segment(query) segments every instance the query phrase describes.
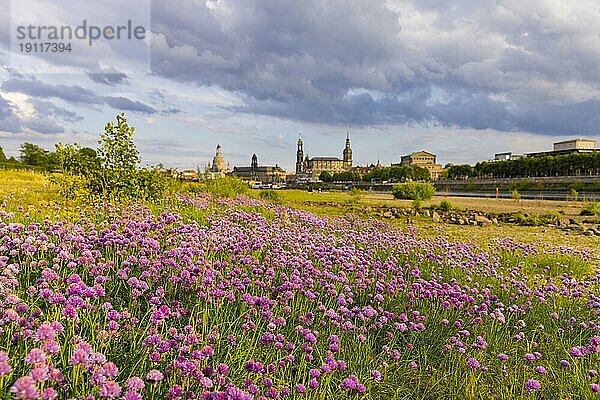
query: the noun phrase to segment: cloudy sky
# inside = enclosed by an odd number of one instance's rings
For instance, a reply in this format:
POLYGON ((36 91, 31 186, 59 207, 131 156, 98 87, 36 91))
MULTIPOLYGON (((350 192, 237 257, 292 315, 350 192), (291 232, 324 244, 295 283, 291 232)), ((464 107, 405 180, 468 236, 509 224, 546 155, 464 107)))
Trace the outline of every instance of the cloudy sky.
POLYGON ((476 162, 503 151, 524 152, 551 149, 553 141, 578 137, 600 140, 600 7, 597 0, 468 0, 458 1, 436 0, 234 0, 96 1, 92 11, 87 1, 0 0, 0 145, 9 155, 18 155, 19 144, 27 140, 49 149, 57 142, 94 146, 103 126, 123 110, 136 128, 136 140, 145 164, 161 163, 182 168, 202 167, 210 160, 219 142, 230 165, 247 165, 253 152, 262 164, 276 164, 293 171, 297 135, 300 130, 309 156, 326 155, 341 156, 347 125, 350 129, 355 162, 363 165, 380 160, 383 165, 399 161, 400 155, 425 148, 437 154, 439 163, 476 162), (100 40, 91 46, 84 44, 69 54, 40 55, 19 53, 15 36, 19 24, 78 26, 85 20, 100 26, 124 24, 128 19, 147 28, 146 40, 100 40))

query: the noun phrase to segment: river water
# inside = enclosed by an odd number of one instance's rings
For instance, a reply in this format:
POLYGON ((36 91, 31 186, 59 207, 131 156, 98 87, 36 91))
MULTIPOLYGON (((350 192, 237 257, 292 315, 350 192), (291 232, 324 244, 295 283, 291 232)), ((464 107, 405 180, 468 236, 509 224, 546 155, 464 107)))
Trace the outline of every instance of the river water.
MULTIPOLYGON (((574 200, 570 192, 550 192, 518 191, 519 195, 521 199, 555 200, 574 200)), ((480 191, 476 192, 462 191, 436 191, 436 196, 467 197, 476 197, 495 198, 496 195, 495 191, 480 191)), ((578 196, 578 200, 592 200, 596 201, 600 200, 600 193, 584 192, 579 192, 578 196)), ((498 196, 500 198, 512 198, 512 192, 500 192, 498 196)))

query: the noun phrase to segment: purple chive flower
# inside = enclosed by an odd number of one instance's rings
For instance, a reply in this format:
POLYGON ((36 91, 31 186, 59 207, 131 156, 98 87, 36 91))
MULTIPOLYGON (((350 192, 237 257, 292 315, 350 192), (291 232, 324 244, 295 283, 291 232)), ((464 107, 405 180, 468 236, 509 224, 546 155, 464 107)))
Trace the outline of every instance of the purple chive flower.
POLYGON ((8 355, 4 352, 0 351, 0 378, 4 376, 6 376, 12 372, 12 367, 9 365, 8 360, 8 355))
POLYGON ((507 361, 508 359, 508 355, 504 354, 505 353, 501 353, 499 354, 498 355, 498 359, 503 362, 507 361))
POLYGON ((44 400, 55 400, 58 398, 58 394, 54 388, 49 387, 49 388, 44 389, 43 393, 42 391, 41 399, 44 400))
POLYGON ((560 361, 560 365, 565 368, 569 367, 570 365, 569 361, 563 359, 561 360, 560 361))
POLYGON ((473 370, 477 370, 480 366, 480 364, 477 359, 473 358, 468 358, 467 360, 467 364, 470 369, 473 370))
POLYGON ((152 383, 154 383, 159 382, 163 380, 164 376, 161 372, 155 369, 153 369, 148 372, 146 376, 146 380, 152 383))
MULTIPOLYGON (((142 400, 142 395, 137 392, 132 390, 128 390, 123 397, 123 400, 142 400)), ((167 394, 167 398, 169 398, 168 396, 167 394)))
POLYGON ((541 385, 537 380, 533 379, 529 379, 531 380, 527 380, 525 384, 525 389, 529 392, 535 391, 540 389, 541 387, 541 385))
POLYGON ((121 389, 117 382, 113 381, 106 381, 101 387, 99 391, 100 398, 101 397, 102 397, 110 399, 114 399, 120 396, 121 394, 121 389))
POLYGON ((382 375, 378 370, 374 370, 370 372, 375 382, 377 382, 381 381, 382 377, 382 375))
POLYGON ((38 348, 33 348, 28 354, 25 358, 25 362, 29 364, 35 364, 44 363, 46 359, 46 355, 43 350, 38 348))
POLYGON ((349 390, 356 389, 359 383, 358 378, 354 375, 350 375, 342 381, 341 385, 341 389, 344 390, 349 390))
POLYGON ((36 386, 35 385, 35 381, 29 376, 25 376, 16 380, 10 390, 19 400, 33 400, 38 398, 40 394, 36 386))
POLYGON ((229 366, 226 364, 222 363, 217 366, 217 370, 216 368, 218 374, 225 376, 229 374, 229 366))
POLYGON ((525 360, 531 363, 533 363, 535 361, 535 357, 534 355, 530 353, 526 353, 524 356, 525 360))
POLYGON ((128 379, 126 383, 126 386, 129 390, 134 391, 138 391, 143 389, 145 385, 142 379, 138 377, 134 376, 128 379))
POLYGON ((596 393, 600 393, 600 385, 595 383, 592 383, 590 386, 592 392, 596 393))
POLYGON ((536 372, 540 374, 546 374, 547 372, 546 368, 542 366, 536 366, 535 369, 536 372))
POLYGON ((306 388, 305 386, 301 384, 297 384, 295 388, 296 392, 302 394, 306 393, 306 388))
MULTIPOLYGON (((577 358, 583 357, 585 355, 584 352, 581 347, 575 346, 577 347, 574 347, 569 350, 569 353, 572 357, 577 358)), ((585 349, 584 347, 583 349, 585 349)))

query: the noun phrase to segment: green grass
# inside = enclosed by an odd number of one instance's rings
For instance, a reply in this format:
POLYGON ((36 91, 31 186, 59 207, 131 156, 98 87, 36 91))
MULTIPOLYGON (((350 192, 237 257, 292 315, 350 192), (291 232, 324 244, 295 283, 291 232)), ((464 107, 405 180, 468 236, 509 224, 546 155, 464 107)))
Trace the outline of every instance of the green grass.
MULTIPOLYGON (((507 314, 506 324, 491 324, 481 328, 469 327, 473 336, 483 334, 490 345, 487 351, 477 354, 478 360, 491 369, 484 377, 480 372, 470 372, 463 368, 464 359, 455 354, 447 357, 440 352, 441 344, 457 330, 437 323, 425 334, 420 335, 408 332, 404 335, 397 334, 392 340, 383 339, 384 333, 369 335, 367 343, 358 343, 351 332, 341 339, 349 346, 344 351, 344 358, 351 372, 369 384, 369 394, 361 398, 370 399, 402 398, 421 399, 485 398, 488 393, 495 393, 497 399, 512 398, 574 398, 572 393, 581 393, 590 383, 581 378, 590 366, 582 361, 572 367, 577 373, 558 373, 551 369, 550 375, 539 377, 545 389, 553 380, 560 391, 550 392, 545 391, 525 396, 521 389, 524 379, 534 376, 531 369, 520 369, 523 352, 535 351, 532 344, 538 337, 545 337, 540 351, 545 355, 540 364, 553 367, 571 346, 585 343, 580 334, 566 332, 560 337, 555 335, 561 321, 547 323, 543 330, 539 326, 552 311, 561 309, 561 319, 576 317, 578 321, 592 320, 596 317, 584 306, 585 298, 567 301, 557 296, 550 296, 545 304, 537 304, 535 312, 528 313, 524 320, 527 340, 516 343, 511 337, 521 329, 512 329, 520 320, 519 314, 507 314), (380 349, 383 342, 399 350, 399 359, 393 373, 385 374, 384 380, 377 385, 369 381, 370 367, 386 359, 380 349), (501 377, 501 364, 495 356, 501 351, 509 354, 509 369, 516 372, 506 379, 501 377), (408 368, 408 362, 415 360, 419 364, 417 369, 408 368), (415 351, 406 350, 407 343, 414 344, 415 351)), ((536 253, 512 250, 477 234, 479 227, 464 227, 462 232, 476 232, 470 235, 477 245, 471 244, 473 254, 496 254, 499 261, 498 271, 513 278, 544 281, 547 277, 558 281, 564 273, 583 279, 594 274, 596 268, 590 261, 578 256, 546 253, 543 247, 536 253)), ((108 210, 92 210, 92 205, 64 204, 42 174, 20 172, 4 176, 13 182, 10 192, 29 193, 28 201, 42 203, 38 209, 33 207, 23 220, 40 222, 46 214, 68 216, 69 220, 77 221, 80 210, 92 215, 94 224, 105 228, 113 220, 108 210)), ((460 243, 449 244, 447 248, 433 246, 440 240, 440 231, 418 231, 425 238, 422 249, 412 249, 410 255, 397 254, 399 265, 420 265, 425 280, 435 273, 449 283, 453 278, 461 285, 470 277, 461 266, 465 263, 474 263, 473 272, 482 272, 475 259, 451 259, 454 246, 466 246, 460 243), (433 261, 425 256, 434 249, 437 256, 443 257, 443 262, 433 261)), ((175 300, 194 305, 192 312, 202 317, 193 322, 193 328, 206 337, 211 334, 210 328, 217 325, 223 338, 231 332, 240 332, 244 321, 238 317, 249 309, 245 304, 228 302, 213 304, 199 301, 195 291, 175 290, 176 286, 164 282, 169 301, 175 300)), ((211 202, 198 206, 167 199, 159 203, 149 203, 155 216, 167 211, 179 212, 184 221, 207 225, 215 215, 240 211, 261 216, 272 223, 286 223, 267 205, 242 205, 232 209, 211 202)), ((346 192, 314 193, 295 191, 277 191, 284 204, 317 210, 320 215, 337 215, 352 212, 357 205, 373 205, 372 200, 346 192)), ((120 377, 136 373, 139 362, 147 366, 148 352, 138 341, 141 335, 124 333, 119 344, 106 348, 106 356, 123 366, 120 377), (139 349, 134 362, 124 357, 129 349, 139 349)), ((427 313, 427 325, 446 318, 452 321, 465 316, 458 309, 448 309, 417 299, 411 305, 411 309, 427 313)), ((136 302, 123 284, 115 288, 112 302, 119 307, 130 306, 132 313, 138 311, 136 302)), ((256 346, 256 336, 239 335, 238 349, 245 349, 246 358, 259 354, 266 358, 270 355, 256 346)), ((204 244, 211 250, 204 255, 207 260, 234 263, 235 255, 218 247, 215 243, 204 244)), ((481 289, 490 284, 505 303, 510 304, 510 299, 499 290, 498 280, 483 276, 476 276, 481 289)), ((340 395, 337 381, 322 381, 323 398, 335 398, 340 395)), ((363 242, 364 249, 373 248, 382 261, 396 251, 373 243, 363 242)), ((295 312, 310 310, 314 306, 304 297, 297 296, 290 304, 295 312)), ((371 288, 367 286, 364 291, 356 293, 353 306, 360 307, 368 303, 371 288)), ((89 327, 100 326, 104 321, 94 313, 86 313, 83 325, 89 327)), ((406 308, 407 300, 401 292, 386 308, 406 308)), ((104 254, 109 261, 121 262, 126 255, 119 254, 117 249, 111 249, 104 254)), ((336 296, 323 296, 320 300, 325 308, 335 307, 336 296)), ((103 342, 93 329, 86 329, 86 333, 93 342, 103 342)), ((227 352, 227 345, 221 340, 214 348, 220 354, 227 352)), ((285 330, 286 336, 295 339, 294 325, 290 324, 285 330)), ((297 376, 275 376, 278 381, 298 381, 297 376)), ((29 274, 21 291, 40 276, 29 274)), ((20 201, 14 196, 8 200, 13 210, 20 205, 20 201)), ((78 272, 85 280, 90 280, 89 271, 82 267, 78 272)), ((74 326, 67 326, 68 335, 72 337, 77 333, 74 326)), ((64 263, 56 266, 66 275, 70 272, 64 263)), ((264 259, 258 251, 251 255, 262 264, 264 259)), ((57 306, 46 311, 50 319, 58 310, 57 306)), ((344 284, 335 282, 335 289, 342 293, 344 284)), ((18 350, 23 355, 27 351, 21 340, 18 350)), ((264 321, 258 319, 259 331, 265 331, 264 321)), ((120 214, 128 204, 122 203, 116 206, 120 214)), ((317 282, 315 292, 325 292, 322 285, 317 282)), ((321 348, 316 354, 323 359, 325 353, 321 348)), ((357 280, 356 276, 348 272, 348 279, 357 280)), ((380 276, 381 283, 393 277, 380 276)), ((242 370, 232 370, 232 375, 240 375, 242 370)), ((398 278, 413 281, 407 274, 398 278)), ((259 197, 261 192, 251 191, 252 196, 259 197)), ((322 336, 327 337, 327 328, 322 328, 322 336)), ((19 373, 25 373, 25 366, 20 366, 19 373)), ((503 235, 505 231, 497 230, 495 235, 503 235)), ((147 325, 147 315, 140 325, 147 325)), ((140 273, 134 265, 133 275, 140 273)), ((267 361, 277 362, 275 355, 267 361)), ((251 225, 239 224, 251 230, 251 225)), ((78 377, 67 377, 72 382, 78 377)))

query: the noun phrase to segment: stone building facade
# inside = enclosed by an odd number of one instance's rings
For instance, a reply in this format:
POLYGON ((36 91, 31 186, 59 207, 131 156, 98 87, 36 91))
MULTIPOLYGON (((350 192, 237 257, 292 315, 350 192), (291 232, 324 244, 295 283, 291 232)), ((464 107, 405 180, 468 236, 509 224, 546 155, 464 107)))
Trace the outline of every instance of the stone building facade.
POLYGON ((349 132, 347 132, 345 146, 342 152, 342 159, 335 157, 321 157, 305 158, 302 138, 300 136, 297 143, 296 172, 296 175, 316 178, 324 171, 326 171, 332 175, 352 169, 352 151, 349 136, 349 132))
POLYGON ((238 167, 233 167, 232 175, 248 181, 259 182, 266 184, 276 184, 285 183, 286 179, 286 172, 276 164, 275 166, 259 166, 256 154, 253 154, 251 164, 250 166, 238 167))
POLYGON ((415 152, 401 157, 401 166, 407 166, 412 165, 420 167, 425 168, 430 172, 431 179, 434 180, 438 179, 444 169, 443 166, 436 163, 436 155, 423 150, 424 151, 415 152))
POLYGON ((205 174, 207 178, 212 179, 220 177, 224 177, 230 170, 229 165, 226 161, 222 153, 222 149, 220 145, 217 145, 216 152, 215 156, 213 158, 212 165, 209 164, 205 170, 205 174))

